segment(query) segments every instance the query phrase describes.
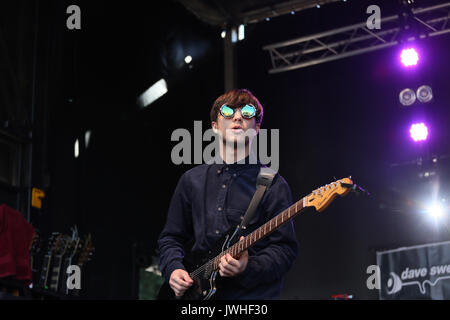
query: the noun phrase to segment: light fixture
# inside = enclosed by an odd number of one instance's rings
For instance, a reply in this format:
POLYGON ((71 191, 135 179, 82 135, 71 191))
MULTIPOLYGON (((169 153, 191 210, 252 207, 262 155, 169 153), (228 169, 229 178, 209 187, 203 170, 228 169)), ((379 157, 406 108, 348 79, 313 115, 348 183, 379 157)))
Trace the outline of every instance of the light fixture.
POLYGON ((192 57, 189 55, 187 56, 186 56, 184 60, 186 64, 188 64, 192 61, 192 57))
POLYGON ((419 59, 418 52, 413 48, 409 48, 407 49, 403 49, 400 56, 401 61, 404 67, 409 67, 417 65, 419 59))
POLYGON ((165 79, 160 79, 148 89, 138 97, 137 102, 140 107, 143 108, 149 105, 162 96, 166 93, 168 92, 167 85, 165 79))
POLYGON ((426 103, 432 100, 433 96, 431 87, 424 85, 417 89, 416 95, 418 100, 421 102, 426 103))
POLYGON ((91 134, 91 130, 87 130, 85 133, 85 147, 88 148, 90 140, 91 134))
POLYGON ((238 40, 240 41, 244 39, 245 37, 245 27, 242 23, 240 26, 239 24, 238 33, 238 40))
POLYGON ((400 103, 404 106, 409 106, 413 104, 416 100, 416 96, 414 91, 413 90, 409 88, 404 88, 399 94, 399 99, 400 103))
POLYGON ((435 219, 439 219, 443 217, 444 215, 444 209, 442 205, 438 203, 436 203, 432 205, 427 209, 427 212, 430 216, 431 217, 435 219))
POLYGON ((225 38, 226 36, 226 32, 224 29, 221 33, 221 38, 225 38))
POLYGON ((238 39, 238 35, 237 32, 236 27, 233 27, 231 30, 231 39, 232 43, 236 43, 238 39))
POLYGON ((410 130, 410 137, 416 142, 425 141, 428 137, 428 127, 423 123, 415 123, 411 125, 410 130))
POLYGON ((77 138, 74 145, 74 157, 77 158, 78 158, 79 154, 79 141, 77 138))

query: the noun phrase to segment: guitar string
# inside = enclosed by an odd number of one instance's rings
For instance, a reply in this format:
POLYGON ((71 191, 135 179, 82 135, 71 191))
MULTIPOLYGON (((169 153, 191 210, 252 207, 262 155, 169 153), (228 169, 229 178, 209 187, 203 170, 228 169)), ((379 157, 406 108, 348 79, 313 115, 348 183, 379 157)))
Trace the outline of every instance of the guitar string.
MULTIPOLYGON (((269 233, 274 230, 271 230, 271 221, 275 219, 274 229, 278 228, 282 224, 286 222, 292 218, 300 211, 305 208, 304 204, 304 200, 308 197, 314 194, 314 192, 312 192, 295 203, 278 215, 273 218, 257 229, 253 232, 249 234, 246 238, 250 237, 250 244, 247 248, 257 241, 256 238, 257 231, 269 223, 269 233), (287 210, 288 216, 285 222, 282 218, 282 222, 279 226, 277 223, 277 217, 281 215, 283 219, 283 216, 287 210), (295 211, 291 216, 290 210, 295 204, 295 211), (251 243, 251 236, 255 232, 255 241, 251 243), (301 207, 299 211, 297 206, 300 202, 301 207)), ((220 254, 192 272, 190 275, 192 277, 196 277, 200 274, 209 266, 213 264, 216 259, 222 256, 227 252, 231 251, 230 249, 234 247, 236 244, 224 251, 220 254)), ((333 182, 332 184, 326 186, 332 189, 338 185, 338 182, 342 182, 341 180, 333 182)), ((263 237, 267 235, 265 230, 263 237)), ((324 189, 327 190, 327 188, 324 189)), ((320 190, 319 193, 320 195, 320 190)))
MULTIPOLYGON (((296 208, 295 213, 291 215, 289 211, 294 205, 297 206, 299 201, 293 205, 276 216, 260 227, 245 237, 250 239, 250 244, 247 248, 249 247, 255 242, 261 239, 262 237, 260 239, 256 239, 257 237, 257 231, 261 229, 261 231, 263 227, 269 223, 269 234, 272 230, 271 221, 275 220, 274 226, 274 230, 280 226, 284 222, 286 222, 295 215, 299 211, 296 206, 296 208), (288 220, 284 221, 280 224, 279 225, 276 219, 279 215, 283 215, 287 212, 288 214, 288 220), (252 234, 254 234, 255 241, 252 242, 252 234)), ((216 259, 224 255, 228 252, 232 252, 231 248, 233 248, 236 244, 222 252, 220 254, 192 272, 190 275, 192 277, 197 277, 202 273, 204 272, 207 267, 213 264, 216 259)), ((263 236, 263 237, 267 235, 265 230, 263 236)), ((302 207, 300 210, 304 207, 302 205, 302 207)))

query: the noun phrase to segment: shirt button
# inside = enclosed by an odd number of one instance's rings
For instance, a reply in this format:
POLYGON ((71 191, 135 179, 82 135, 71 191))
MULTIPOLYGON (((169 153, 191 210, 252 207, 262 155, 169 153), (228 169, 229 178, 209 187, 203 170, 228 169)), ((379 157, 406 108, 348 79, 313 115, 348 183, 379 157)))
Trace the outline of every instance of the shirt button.
POLYGON ((218 207, 218 211, 222 211, 222 208, 220 207, 218 207))
POLYGON ((219 230, 215 230, 215 233, 218 234, 221 232, 219 230))
POLYGON ((235 173, 234 172, 233 177, 236 177, 238 175, 235 173))
POLYGON ((224 169, 227 171, 230 169, 227 167, 224 169))
POLYGON ((221 170, 217 170, 217 174, 220 174, 221 172, 221 170))
POLYGON ((226 185, 224 184, 223 183, 222 188, 226 188, 226 185))

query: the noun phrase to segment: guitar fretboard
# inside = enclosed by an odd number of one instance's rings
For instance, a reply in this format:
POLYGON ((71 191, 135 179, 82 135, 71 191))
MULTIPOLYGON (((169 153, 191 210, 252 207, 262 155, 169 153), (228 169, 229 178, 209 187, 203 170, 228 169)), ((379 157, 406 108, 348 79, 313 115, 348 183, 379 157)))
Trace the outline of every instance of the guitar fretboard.
POLYGON ((67 286, 67 282, 68 276, 67 269, 72 263, 72 256, 68 256, 70 257, 65 258, 62 264, 62 276, 61 274, 62 279, 59 285, 58 291, 62 293, 64 293, 68 294, 69 291, 67 286))
POLYGON ((62 260, 62 255, 55 255, 53 265, 51 277, 50 282, 50 290, 55 291, 57 291, 58 287, 58 283, 59 279, 61 266, 62 260))
POLYGON ((51 255, 45 255, 42 267, 41 276, 39 280, 39 287, 41 288, 45 288, 47 283, 48 276, 48 272, 50 267, 51 257, 51 255))
POLYGON ((298 214, 304 207, 304 201, 306 201, 306 197, 304 197, 276 216, 254 231, 248 235, 242 240, 236 243, 232 246, 222 252, 217 256, 208 262, 211 264, 213 270, 217 270, 219 268, 220 260, 224 255, 229 254, 234 258, 237 258, 241 253, 249 248, 258 241, 271 233, 298 214))

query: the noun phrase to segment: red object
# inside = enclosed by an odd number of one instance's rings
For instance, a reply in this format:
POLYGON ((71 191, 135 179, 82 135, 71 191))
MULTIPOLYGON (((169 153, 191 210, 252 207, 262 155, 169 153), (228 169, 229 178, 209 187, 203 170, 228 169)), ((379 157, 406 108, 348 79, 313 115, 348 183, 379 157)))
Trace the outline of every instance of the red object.
POLYGON ((11 208, 4 204, 0 205, 0 278, 11 276, 15 277, 16 279, 25 281, 26 286, 30 284, 32 280, 32 272, 30 264, 30 260, 29 251, 34 232, 34 229, 32 225, 28 223, 21 213, 11 208))
POLYGON ((332 295, 332 299, 335 300, 348 300, 352 298, 352 296, 347 294, 334 294, 336 295, 332 295))

